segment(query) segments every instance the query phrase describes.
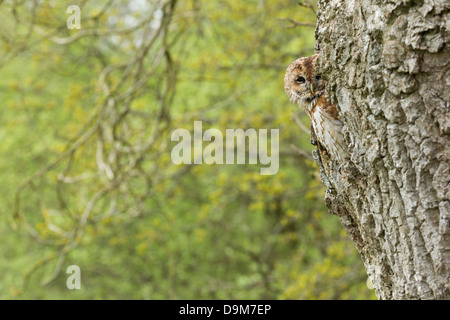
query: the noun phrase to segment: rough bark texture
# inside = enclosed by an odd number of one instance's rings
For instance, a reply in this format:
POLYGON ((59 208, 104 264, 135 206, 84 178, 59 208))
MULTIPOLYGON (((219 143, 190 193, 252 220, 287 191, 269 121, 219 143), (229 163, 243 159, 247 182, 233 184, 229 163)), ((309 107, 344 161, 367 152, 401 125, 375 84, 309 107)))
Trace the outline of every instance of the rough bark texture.
POLYGON ((449 98, 450 93, 449 4, 448 0, 320 0, 316 32, 317 48, 321 55, 320 68, 322 75, 328 82, 328 98, 337 103, 345 126, 345 138, 351 154, 351 161, 340 168, 333 165, 323 152, 316 152, 317 159, 322 166, 322 178, 329 188, 325 200, 332 213, 337 215, 359 251, 379 299, 449 299, 450 267, 450 196, 449 192, 450 162, 450 121, 449 98))

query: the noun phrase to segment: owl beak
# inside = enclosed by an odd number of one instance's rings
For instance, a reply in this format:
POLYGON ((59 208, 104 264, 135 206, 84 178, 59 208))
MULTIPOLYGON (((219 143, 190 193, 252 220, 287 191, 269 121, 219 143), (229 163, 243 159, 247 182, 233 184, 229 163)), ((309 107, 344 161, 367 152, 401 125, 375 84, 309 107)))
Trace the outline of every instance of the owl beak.
POLYGON ((310 84, 310 91, 313 95, 314 93, 314 89, 313 84, 310 84))

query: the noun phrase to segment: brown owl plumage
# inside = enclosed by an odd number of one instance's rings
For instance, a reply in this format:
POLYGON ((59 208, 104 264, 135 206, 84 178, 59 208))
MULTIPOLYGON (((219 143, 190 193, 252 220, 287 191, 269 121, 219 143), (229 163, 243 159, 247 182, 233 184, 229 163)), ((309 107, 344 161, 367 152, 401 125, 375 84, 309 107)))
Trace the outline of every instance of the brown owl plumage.
POLYGON ((284 88, 291 101, 296 103, 309 115, 316 138, 321 147, 325 149, 331 158, 341 164, 349 157, 342 133, 343 123, 340 119, 336 105, 330 103, 324 96, 326 83, 320 76, 316 74, 316 65, 319 55, 317 54, 310 57, 303 57, 296 60, 290 64, 286 71, 284 82, 284 88))

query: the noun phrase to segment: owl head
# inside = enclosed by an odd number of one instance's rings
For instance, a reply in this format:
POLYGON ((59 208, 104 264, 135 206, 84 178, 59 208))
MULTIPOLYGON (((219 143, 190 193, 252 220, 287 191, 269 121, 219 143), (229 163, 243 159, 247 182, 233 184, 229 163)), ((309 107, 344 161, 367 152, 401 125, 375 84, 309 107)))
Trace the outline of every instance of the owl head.
POLYGON ((290 100, 296 103, 306 109, 310 108, 312 102, 319 97, 324 94, 326 82, 322 79, 320 75, 317 75, 315 71, 317 61, 320 55, 316 54, 312 56, 300 58, 291 63, 286 71, 284 82, 285 91, 290 98, 290 100))

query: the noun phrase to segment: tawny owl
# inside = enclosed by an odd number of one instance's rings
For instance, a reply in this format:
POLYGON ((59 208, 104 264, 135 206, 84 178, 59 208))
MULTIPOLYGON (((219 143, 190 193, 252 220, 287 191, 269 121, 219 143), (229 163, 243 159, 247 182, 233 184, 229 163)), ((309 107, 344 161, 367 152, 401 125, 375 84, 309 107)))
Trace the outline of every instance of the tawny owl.
POLYGON ((284 88, 291 101, 296 103, 311 117, 312 127, 318 142, 327 152, 331 159, 335 160, 342 165, 344 161, 348 156, 342 133, 343 124, 339 117, 339 114, 336 105, 331 104, 325 97, 325 82, 320 75, 317 75, 315 69, 319 55, 317 54, 310 57, 303 57, 298 59, 291 63, 286 71, 284 82, 284 88))

